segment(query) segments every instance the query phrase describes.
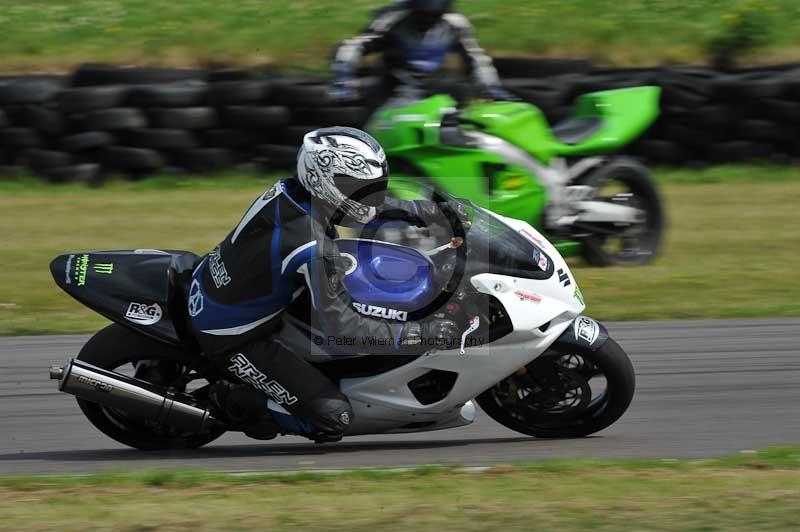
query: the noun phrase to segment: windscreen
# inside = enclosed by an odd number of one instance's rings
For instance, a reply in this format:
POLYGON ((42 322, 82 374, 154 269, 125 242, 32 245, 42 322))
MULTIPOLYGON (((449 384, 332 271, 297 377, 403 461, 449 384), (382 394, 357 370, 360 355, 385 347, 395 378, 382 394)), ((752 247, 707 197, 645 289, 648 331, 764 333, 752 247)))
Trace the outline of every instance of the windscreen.
POLYGON ((506 224, 500 219, 489 212, 469 202, 460 200, 472 213, 472 225, 466 237, 468 268, 471 274, 479 272, 543 280, 553 276, 554 266, 552 260, 535 244, 533 235, 526 236, 506 224))
POLYGON ((415 198, 438 202, 455 202, 461 204, 468 212, 472 226, 466 236, 465 243, 467 272, 469 276, 484 273, 489 273, 541 280, 549 279, 554 274, 554 265, 550 257, 535 243, 536 237, 532 235, 525 235, 506 224, 503 220, 489 211, 467 200, 458 198, 435 188, 423 185, 416 180, 412 181, 415 198))

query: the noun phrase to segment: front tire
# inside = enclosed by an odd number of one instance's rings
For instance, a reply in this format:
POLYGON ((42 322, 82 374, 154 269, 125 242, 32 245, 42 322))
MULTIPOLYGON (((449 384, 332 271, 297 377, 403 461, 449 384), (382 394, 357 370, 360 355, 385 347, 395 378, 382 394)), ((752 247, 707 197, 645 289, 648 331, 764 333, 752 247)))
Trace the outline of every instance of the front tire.
POLYGON ((573 347, 547 351, 523 369, 508 377, 479 396, 476 402, 491 418, 508 428, 521 433, 541 438, 574 438, 587 436, 607 428, 623 415, 631 403, 635 388, 635 377, 633 367, 627 355, 615 341, 609 338, 599 350, 593 352, 588 349, 573 347), (593 396, 592 381, 601 375, 605 380, 605 390, 593 396))
MULTIPOLYGON (((164 380, 155 384, 167 387, 171 385, 170 378, 191 363, 191 358, 183 353, 117 324, 112 324, 98 332, 85 344, 77 359, 107 370, 116 371, 124 367, 130 368, 132 363, 140 361, 157 362, 156 369, 164 369, 160 373, 164 380)), ((158 425, 147 420, 137 419, 127 415, 123 412, 78 398, 77 402, 87 419, 101 432, 120 443, 141 450, 195 449, 207 444, 221 436, 226 431, 218 429, 200 434, 186 433, 179 433, 174 429, 158 425)))

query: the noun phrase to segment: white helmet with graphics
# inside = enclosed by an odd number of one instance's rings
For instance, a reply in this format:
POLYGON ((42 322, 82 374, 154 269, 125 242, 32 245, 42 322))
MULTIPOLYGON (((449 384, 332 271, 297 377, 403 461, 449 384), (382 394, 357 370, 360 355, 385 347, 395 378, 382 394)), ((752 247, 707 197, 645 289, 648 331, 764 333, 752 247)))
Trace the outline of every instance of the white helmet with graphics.
POLYGON ((379 206, 383 204, 388 182, 388 165, 384 151, 373 137, 358 129, 346 127, 332 127, 317 130, 306 134, 298 155, 297 176, 303 187, 315 198, 320 200, 343 215, 359 223, 365 224, 375 218, 379 206))

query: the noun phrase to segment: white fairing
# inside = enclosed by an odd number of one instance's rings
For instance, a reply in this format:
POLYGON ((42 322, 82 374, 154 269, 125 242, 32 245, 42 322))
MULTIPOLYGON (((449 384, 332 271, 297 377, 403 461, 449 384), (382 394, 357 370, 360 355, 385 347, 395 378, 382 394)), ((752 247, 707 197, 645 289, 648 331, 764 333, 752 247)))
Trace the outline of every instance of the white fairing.
POLYGON ((472 278, 472 284, 478 291, 494 296, 503 304, 510 316, 516 333, 526 331, 532 334, 534 330, 550 322, 555 326, 562 321, 571 322, 584 311, 586 305, 575 295, 579 293, 577 283, 568 266, 556 249, 548 240, 526 222, 494 214, 493 215, 531 240, 549 256, 554 263, 555 275, 545 281, 488 274, 479 275, 472 278), (516 293, 520 290, 539 296, 542 300, 536 303, 523 298, 516 293), (566 277, 567 281, 560 281, 566 277))
POLYGON ((577 284, 563 258, 547 240, 527 223, 498 216, 505 223, 530 238, 554 261, 554 276, 544 281, 489 274, 473 276, 471 283, 478 291, 496 297, 508 312, 514 331, 489 345, 467 347, 463 356, 459 350, 433 351, 404 366, 373 377, 341 380, 341 389, 349 399, 356 414, 348 435, 436 430, 470 424, 474 416, 474 408, 469 401, 542 354, 573 322, 585 308, 577 296, 577 284), (452 389, 445 399, 433 404, 423 405, 414 396, 408 386, 409 382, 432 370, 443 370, 457 373, 458 377, 452 389))

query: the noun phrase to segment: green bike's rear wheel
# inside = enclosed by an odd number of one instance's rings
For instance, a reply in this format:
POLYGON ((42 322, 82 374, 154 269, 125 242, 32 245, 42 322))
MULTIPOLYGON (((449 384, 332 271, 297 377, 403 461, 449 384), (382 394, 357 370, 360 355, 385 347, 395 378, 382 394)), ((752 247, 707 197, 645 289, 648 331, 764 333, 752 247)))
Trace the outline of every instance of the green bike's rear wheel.
POLYGON ((612 161, 580 180, 580 184, 591 186, 594 190, 592 201, 607 201, 640 209, 644 214, 642 221, 635 223, 585 223, 575 227, 578 232, 589 234, 583 238, 582 254, 589 263, 596 266, 633 266, 646 264, 656 257, 661 245, 665 223, 665 219, 659 194, 647 169, 636 161, 624 157, 612 161))

